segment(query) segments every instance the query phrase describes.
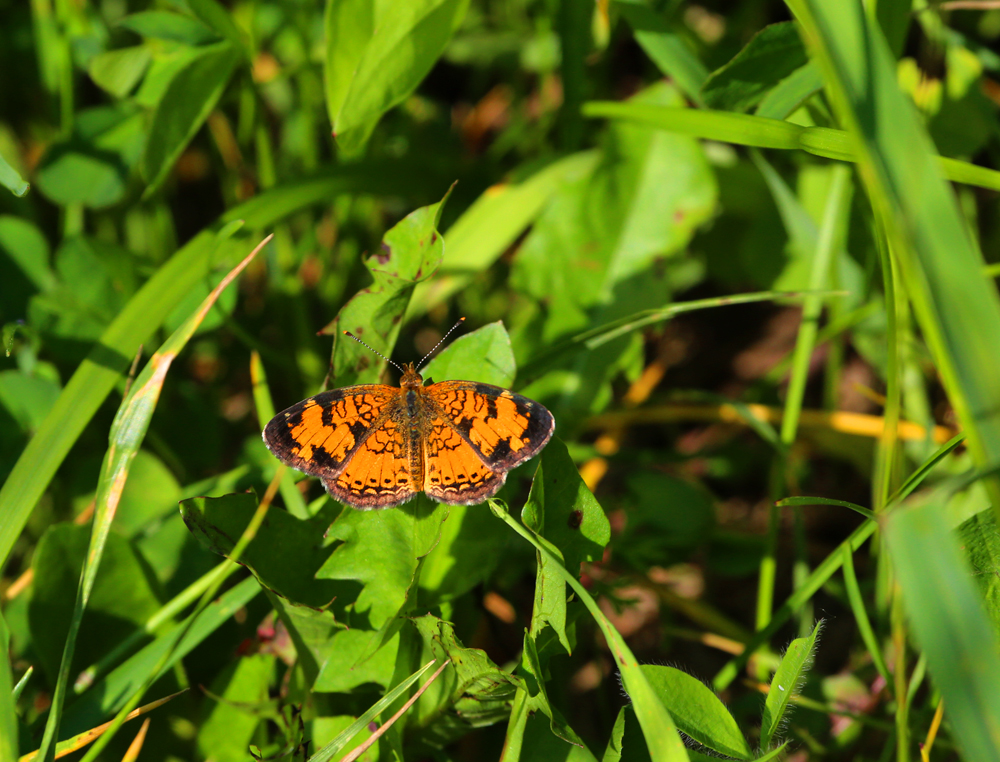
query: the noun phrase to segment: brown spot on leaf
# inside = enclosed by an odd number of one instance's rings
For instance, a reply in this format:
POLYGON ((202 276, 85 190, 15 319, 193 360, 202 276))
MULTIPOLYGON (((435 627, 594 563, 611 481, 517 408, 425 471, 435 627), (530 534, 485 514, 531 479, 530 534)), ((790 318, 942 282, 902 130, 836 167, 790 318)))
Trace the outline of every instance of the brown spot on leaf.
POLYGON ((579 529, 582 524, 583 514, 581 510, 574 510, 569 515, 567 523, 571 529, 579 529))

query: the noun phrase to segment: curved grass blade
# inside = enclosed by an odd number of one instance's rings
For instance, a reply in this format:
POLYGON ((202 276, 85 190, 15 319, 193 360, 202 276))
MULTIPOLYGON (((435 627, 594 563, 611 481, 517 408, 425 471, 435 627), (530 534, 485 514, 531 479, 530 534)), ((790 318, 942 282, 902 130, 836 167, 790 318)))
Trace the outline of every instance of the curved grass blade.
POLYGON ((269 240, 269 236, 232 270, 206 298, 198 309, 163 345, 151 358, 124 400, 112 424, 109 448, 105 457, 95 499, 95 508, 90 545, 82 570, 76 601, 70 623, 51 707, 38 755, 43 762, 53 760, 79 627, 94 584, 106 541, 133 460, 143 441, 167 374, 174 359, 194 333, 221 293, 249 263, 269 240))
POLYGON ((654 691, 636 659, 620 634, 602 612, 588 592, 564 566, 559 559, 559 551, 545 539, 531 532, 512 517, 502 502, 490 499, 488 503, 492 512, 549 559, 552 569, 558 570, 592 615, 603 633, 622 677, 623 686, 630 697, 645 738, 652 762, 685 762, 689 759, 686 749, 679 736, 675 724, 654 691))
POLYGON ((0 615, 0 762, 16 762, 18 755, 18 717, 16 711, 16 689, 13 685, 13 681, 9 653, 9 630, 1 613, 0 615))
MULTIPOLYGON (((321 749, 309 758, 309 762, 328 762, 346 746, 354 736, 402 696, 437 660, 432 660, 407 678, 389 692, 321 749)), ((440 669, 447 665, 447 661, 440 669)))
POLYGON ((696 310, 780 299, 799 300, 809 297, 841 296, 844 292, 834 291, 810 292, 806 291, 786 292, 766 291, 703 299, 671 304, 666 307, 646 310, 612 321, 572 337, 549 348, 525 364, 519 371, 519 379, 522 385, 541 374, 564 354, 582 349, 592 350, 615 339, 649 325, 670 319, 679 314, 696 310))
MULTIPOLYGON (((741 145, 787 150, 802 150, 821 157, 850 162, 858 162, 858 156, 846 131, 822 127, 807 127, 780 120, 750 115, 704 109, 689 109, 637 103, 595 101, 584 104, 582 111, 585 116, 626 119, 682 134, 741 145)), ((1000 191, 1000 172, 952 159, 934 156, 938 166, 938 172, 956 182, 1000 191)), ((789 1, 790 6, 798 5, 789 1)))
POLYGON ((875 521, 876 517, 873 512, 856 504, 846 501, 834 499, 818 497, 794 496, 777 501, 776 505, 780 507, 789 506, 832 505, 845 507, 858 513, 868 519, 875 521))

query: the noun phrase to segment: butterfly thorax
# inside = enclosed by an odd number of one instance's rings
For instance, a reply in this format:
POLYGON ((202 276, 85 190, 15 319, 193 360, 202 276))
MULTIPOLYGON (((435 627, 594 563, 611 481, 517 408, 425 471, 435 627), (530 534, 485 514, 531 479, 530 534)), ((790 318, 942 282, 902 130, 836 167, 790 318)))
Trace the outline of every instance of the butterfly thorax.
POLYGON ((415 368, 413 363, 408 363, 405 368, 404 373, 400 380, 400 388, 405 390, 421 388, 423 385, 423 378, 415 368))

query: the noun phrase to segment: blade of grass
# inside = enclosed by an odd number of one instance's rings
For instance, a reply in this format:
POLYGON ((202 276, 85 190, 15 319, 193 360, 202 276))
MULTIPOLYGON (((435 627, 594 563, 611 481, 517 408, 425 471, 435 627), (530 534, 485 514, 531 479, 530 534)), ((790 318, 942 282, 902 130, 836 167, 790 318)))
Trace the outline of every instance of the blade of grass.
POLYGON ((151 358, 123 401, 113 422, 97 491, 91 538, 84 563, 48 718, 39 751, 41 762, 53 761, 79 627, 93 587, 105 545, 133 460, 143 441, 168 372, 174 359, 187 343, 223 291, 271 239, 268 235, 243 261, 227 274, 202 303, 197 311, 177 329, 151 358))
MULTIPOLYGON (((982 260, 971 241, 952 190, 946 184, 931 142, 912 103, 899 89, 895 62, 879 29, 874 27, 859 3, 825 3, 818 0, 787 0, 787 4, 801 24, 804 37, 824 75, 827 92, 841 123, 848 127, 861 172, 877 215, 885 221, 892 256, 898 259, 902 279, 949 396, 967 432, 971 454, 983 472, 1000 462, 1000 366, 988 358, 1000 357, 1000 301, 995 288, 981 277, 982 260)), ((985 480, 995 511, 1000 516, 1000 481, 996 477, 985 480)))
MULTIPOLYGON (((821 157, 850 162, 858 161, 856 152, 846 131, 822 127, 807 127, 784 121, 757 116, 705 109, 688 109, 645 104, 592 101, 583 105, 584 116, 626 119, 682 134, 741 145, 788 150, 802 150, 821 157)), ((952 159, 935 156, 939 173, 956 182, 1000 191, 1000 172, 952 159)), ((789 2, 790 7, 798 4, 789 2)))
POLYGON ((332 740, 309 758, 309 762, 328 762, 346 746, 353 737, 402 696, 437 660, 432 660, 411 675, 390 691, 381 699, 340 733, 332 740))
POLYGON ((10 662, 9 631, 2 614, 0 614, 0 762, 16 762, 18 755, 18 717, 16 711, 16 699, 10 662))
POLYGON ((950 490, 940 488, 910 499, 900 510, 895 510, 885 519, 884 532, 891 562, 898 578, 907 617, 948 710, 948 717, 965 758, 985 761, 1000 760, 1000 660, 997 643, 972 582, 971 574, 945 517, 945 507, 950 490))
POLYGON ((842 550, 843 557, 842 570, 848 599, 858 627, 859 632, 877 670, 887 686, 893 686, 893 680, 886 663, 879 643, 870 622, 855 572, 853 561, 853 553, 845 546, 842 550))
POLYGON ((638 662, 621 635, 601 611, 597 604, 586 590, 561 562, 559 551, 551 547, 547 540, 531 532, 512 517, 502 502, 490 499, 488 503, 493 514, 502 520, 548 559, 553 569, 557 570, 574 591, 594 618, 602 632, 614 657, 622 678, 623 686, 629 696, 643 732, 652 762, 671 762, 675 760, 688 760, 686 749, 679 736, 674 722, 656 695, 642 671, 638 662))
MULTIPOLYGON (((786 292, 766 291, 674 303, 666 307, 641 311, 594 328, 548 348, 530 360, 519 369, 518 380, 522 385, 541 374, 563 354, 585 348, 591 350, 648 325, 670 319, 679 314, 702 309, 780 299, 798 300, 810 295, 806 292, 786 292)), ((827 292, 813 294, 817 296, 841 296, 842 292, 827 292)))
POLYGON ((797 496, 782 499, 775 504, 781 506, 835 505, 848 508, 871 520, 876 520, 876 514, 871 511, 856 504, 846 501, 834 499, 818 497, 797 496))
POLYGON ((139 731, 131 743, 122 759, 122 762, 135 762, 143 746, 150 723, 150 719, 148 717, 141 726, 139 731))

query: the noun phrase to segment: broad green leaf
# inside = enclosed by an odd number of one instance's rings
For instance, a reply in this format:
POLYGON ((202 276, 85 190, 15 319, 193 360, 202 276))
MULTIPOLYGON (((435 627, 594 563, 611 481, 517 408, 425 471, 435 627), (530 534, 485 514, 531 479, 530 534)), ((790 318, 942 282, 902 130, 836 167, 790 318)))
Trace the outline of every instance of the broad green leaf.
POLYGON ((148 66, 152 59, 152 52, 146 44, 108 51, 97 55, 89 62, 88 73, 95 84, 117 98, 123 98, 128 95, 145 73, 148 66))
MULTIPOLYGON (((90 527, 61 523, 50 527, 39 542, 32 560, 34 583, 28 611, 33 649, 51 684, 55 683, 72 614, 81 572, 90 537, 90 527)), ((74 675, 106 653, 113 644, 140 628, 143 622, 160 607, 154 589, 155 582, 149 578, 138 557, 125 538, 116 533, 111 533, 105 546, 101 569, 88 605, 88 616, 81 626, 77 640, 77 654, 74 658, 74 675)))
POLYGON ((354 602, 346 616, 348 627, 379 630, 379 637, 373 640, 365 659, 391 639, 401 624, 399 617, 416 607, 420 570, 423 559, 439 543, 442 522, 447 519, 449 508, 419 496, 415 500, 389 511, 361 511, 345 508, 327 531, 327 538, 340 543, 315 575, 317 579, 359 583, 363 588, 349 599, 354 602))
POLYGON ((536 639, 546 625, 551 626, 567 653, 572 651, 566 629, 566 590, 563 571, 567 570, 577 577, 581 562, 599 560, 610 538, 610 526, 604 512, 582 479, 563 442, 555 437, 543 450, 528 499, 522 511, 522 521, 533 532, 549 541, 561 556, 555 562, 546 554, 538 553, 534 601, 531 626, 531 637, 536 639))
MULTIPOLYGON (((516 373, 516 365, 509 335, 501 322, 495 322, 469 333, 459 336, 429 362, 421 372, 426 381, 471 380, 503 387, 512 386, 516 373)), ((461 326, 455 332, 463 330, 461 326)))
MULTIPOLYGON (((634 130, 614 126, 606 137, 602 159, 591 174, 570 178, 561 192, 555 194, 525 240, 513 264, 512 285, 542 307, 537 322, 517 336, 530 352, 592 325, 613 321, 639 309, 660 306, 670 301, 674 286, 670 268, 652 264, 677 256, 715 207, 717 188, 700 146, 688 138, 662 135, 643 127, 634 130)), ((639 348, 636 337, 628 337, 566 359, 560 374, 550 374, 543 387, 526 389, 529 395, 541 396, 559 420, 570 424, 606 405, 611 393, 610 381, 623 371, 638 372, 639 348)), ((632 99, 639 103, 681 103, 675 88, 659 83, 632 99)))
POLYGON ((552 569, 561 574, 594 618, 606 640, 622 679, 623 687, 630 697, 644 735, 653 762, 686 762, 688 756, 672 719, 650 684, 638 662, 620 634, 601 611, 596 602, 571 572, 560 563, 560 551, 543 537, 533 533, 514 519, 500 501, 490 500, 489 504, 492 514, 502 520, 524 539, 533 545, 546 558, 552 569))
POLYGON ((198 54, 176 73, 157 104, 149 130, 149 135, 140 168, 147 185, 147 196, 159 187, 181 153, 215 107, 240 58, 239 50, 227 41, 202 48, 198 54))
POLYGON ((18 751, 18 717, 16 711, 13 679, 10 658, 10 634, 4 617, 0 613, 0 762, 16 762, 19 756, 18 751))
POLYGON ((765 95, 781 81, 806 64, 807 58, 796 24, 792 21, 768 25, 758 32, 737 55, 721 68, 710 74, 702 87, 701 94, 706 105, 711 108, 733 111, 744 111, 757 104, 765 95))
MULTIPOLYGON (((349 589, 332 582, 314 578, 331 553, 323 536, 330 517, 318 516, 314 519, 300 520, 283 511, 275 510, 269 512, 254 538, 243 551, 239 562, 248 567, 262 586, 297 605, 324 610, 339 596, 349 595, 349 589)), ((250 522, 259 504, 254 495, 243 493, 214 498, 192 498, 181 501, 181 513, 190 531, 216 553, 227 556, 250 522)))
POLYGON ((166 515, 175 516, 178 501, 182 498, 182 488, 174 476, 162 461, 147 450, 140 450, 136 455, 131 467, 129 478, 124 487, 115 520, 116 528, 130 538, 139 536, 141 532, 155 522, 162 520, 166 515))
POLYGON ((981 598, 985 605, 985 609, 993 628, 994 636, 1000 640, 1000 581, 994 571, 1000 568, 1000 536, 997 532, 995 514, 988 510, 983 510, 965 521, 960 527, 958 534, 961 546, 973 571, 972 577, 981 598))
POLYGON ((100 209, 116 204, 124 198, 131 169, 139 158, 145 139, 142 114, 132 105, 123 103, 115 106, 103 106, 92 108, 77 114, 74 132, 69 139, 51 145, 42 159, 36 177, 38 189, 53 202, 60 205, 79 203, 92 208, 100 209))
POLYGON ((151 676, 163 655, 172 651, 171 657, 157 674, 163 675, 226 622, 230 621, 235 613, 247 605, 262 590, 255 579, 247 578, 228 590, 199 614, 192 627, 179 642, 183 627, 176 626, 139 651, 103 678, 96 681, 91 688, 68 706, 64 714, 62 726, 66 735, 80 733, 105 721, 108 716, 124 706, 126 702, 151 676))
POLYGON ((671 667, 655 665, 643 665, 642 670, 656 694, 670 713, 679 730, 697 742, 725 756, 745 760, 753 758, 753 753, 731 714, 718 697, 698 679, 680 670, 671 667))
POLYGON ((199 726, 197 737, 197 747, 202 757, 225 762, 243 762, 247 759, 249 746, 256 728, 262 719, 259 713, 269 701, 269 686, 275 675, 275 656, 268 654, 255 654, 239 658, 234 664, 227 667, 213 682, 209 689, 217 698, 206 696, 207 702, 205 716, 199 726))
POLYGON ((0 407, 4 408, 25 433, 31 433, 38 429, 53 406, 60 393, 60 388, 56 382, 41 376, 31 376, 16 370, 0 371, 0 407))
POLYGON ((667 474, 640 471, 628 479, 629 500, 626 504, 627 523, 620 537, 615 541, 614 554, 636 569, 646 572, 651 566, 666 566, 686 560, 690 552, 708 537, 715 524, 713 498, 703 487, 667 474))
POLYGON ((701 91, 709 73, 696 54, 662 14, 653 9, 645 0, 616 0, 614 6, 626 20, 633 31, 637 42, 665 76, 672 78, 688 98, 701 106, 701 91))
POLYGON ((218 37, 211 29, 196 19, 173 12, 152 10, 130 14, 119 21, 118 25, 137 33, 143 37, 173 41, 196 46, 218 41, 218 37))
POLYGON ((17 170, 13 168, 2 154, 0 154, 0 185, 2 185, 12 192, 17 197, 21 197, 25 196, 30 188, 30 184, 21 177, 17 170))
MULTIPOLYGON (((600 762, 620 762, 623 749, 623 743, 626 726, 626 713, 630 711, 630 706, 623 706, 619 711, 611 735, 604 753, 600 762)), ((633 712, 631 715, 631 722, 636 722, 633 712)))
POLYGON ((408 318, 414 317, 449 299, 471 281, 475 275, 491 267, 537 217, 552 196, 569 177, 589 175, 598 158, 596 151, 584 151, 558 160, 520 183, 505 183, 491 186, 447 229, 446 237, 447 243, 437 273, 430 279, 417 285, 407 313, 408 318))
POLYGON ((391 684, 398 649, 396 641, 391 640, 368 658, 364 658, 375 649, 375 640, 380 634, 376 631, 352 628, 339 630, 324 643, 314 650, 323 658, 318 676, 312 687, 315 692, 346 693, 366 683, 374 683, 387 687, 391 684))
POLYGON ((948 719, 964 757, 977 760, 1000 760, 1000 659, 997 642, 953 533, 947 524, 944 508, 947 493, 943 488, 914 496, 885 519, 883 528, 891 562, 901 590, 903 603, 916 640, 926 658, 933 681, 945 704, 948 719))
POLYGON ((465 15, 469 0, 411 0, 371 4, 352 0, 329 0, 326 17, 327 46, 326 73, 328 110, 338 144, 347 154, 358 154, 382 115, 410 95, 434 65, 465 15))
MULTIPOLYGON (((50 266, 50 248, 47 240, 38 228, 30 222, 18 217, 3 215, 0 219, 0 251, 16 265, 38 291, 45 291, 55 286, 56 278, 50 266)), ((13 298, 4 291, 4 286, 0 284, 0 298, 13 298)))
POLYGON ((821 619, 815 626, 809 637, 795 639, 789 645, 773 677, 766 700, 762 718, 760 750, 767 751, 780 732, 792 698, 800 692, 805 680, 806 674, 811 667, 818 637, 822 624, 821 619))
POLYGON ((372 351, 341 333, 349 330, 383 355, 390 356, 398 336, 402 320, 416 284, 432 276, 441 260, 444 242, 436 227, 447 195, 440 202, 412 212, 384 235, 381 250, 368 258, 365 263, 375 282, 350 299, 337 316, 321 333, 334 334, 330 381, 338 387, 367 382, 377 382, 385 365, 372 351))

